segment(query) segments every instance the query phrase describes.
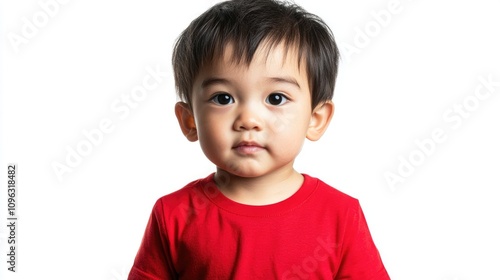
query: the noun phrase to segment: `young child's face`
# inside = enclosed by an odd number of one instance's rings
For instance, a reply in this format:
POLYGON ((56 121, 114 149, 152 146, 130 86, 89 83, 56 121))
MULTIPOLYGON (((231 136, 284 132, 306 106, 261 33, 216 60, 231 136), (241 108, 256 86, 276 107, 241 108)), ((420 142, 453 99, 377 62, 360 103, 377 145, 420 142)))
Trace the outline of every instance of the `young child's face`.
POLYGON ((203 152, 217 167, 237 176, 248 177, 257 177, 278 171, 293 170, 293 163, 303 144, 311 121, 311 95, 304 60, 298 65, 297 54, 291 47, 286 55, 284 46, 278 45, 267 52, 262 48, 258 49, 250 65, 236 63, 231 61, 232 47, 227 47, 223 56, 201 70, 193 85, 192 104, 194 123, 197 132, 194 140, 199 140, 203 152))

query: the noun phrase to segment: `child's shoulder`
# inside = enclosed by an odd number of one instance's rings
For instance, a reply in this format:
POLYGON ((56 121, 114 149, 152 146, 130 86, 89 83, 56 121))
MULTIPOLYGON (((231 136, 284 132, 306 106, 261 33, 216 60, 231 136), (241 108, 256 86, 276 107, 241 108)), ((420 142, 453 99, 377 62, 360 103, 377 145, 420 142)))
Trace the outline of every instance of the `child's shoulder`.
POLYGON ((335 208, 343 208, 358 207, 359 203, 358 199, 352 196, 341 191, 335 187, 325 182, 318 178, 305 174, 303 174, 305 182, 309 182, 309 184, 315 185, 316 189, 314 193, 314 197, 315 201, 319 204, 323 203, 330 206, 335 206, 335 208))
MULTIPOLYGON (((158 199, 156 203, 155 207, 170 208, 176 208, 186 206, 186 204, 202 204, 207 203, 209 199, 211 194, 217 191, 217 188, 213 180, 213 174, 210 174, 209 176, 192 181, 187 184, 183 187, 177 190, 163 196, 158 199)), ((191 208, 194 205, 190 205, 191 208)))

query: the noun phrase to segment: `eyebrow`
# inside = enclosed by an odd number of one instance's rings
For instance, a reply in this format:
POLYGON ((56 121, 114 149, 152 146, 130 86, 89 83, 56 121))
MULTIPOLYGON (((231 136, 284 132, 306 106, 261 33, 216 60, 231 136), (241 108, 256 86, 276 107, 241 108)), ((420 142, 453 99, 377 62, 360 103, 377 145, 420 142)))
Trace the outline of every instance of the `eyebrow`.
MULTIPOLYGON (((228 80, 223 78, 213 77, 204 79, 200 87, 205 88, 214 85, 218 84, 227 85, 232 83, 228 80)), ((297 80, 292 77, 284 76, 286 77, 272 77, 266 78, 272 82, 281 83, 287 83, 292 85, 295 86, 300 89, 301 88, 297 80)))
POLYGON ((203 81, 201 85, 202 88, 204 88, 217 84, 221 84, 226 85, 230 84, 230 81, 228 80, 227 79, 214 77, 215 78, 208 78, 204 80, 203 81))
POLYGON ((285 76, 287 77, 273 77, 267 78, 270 80, 274 82, 283 83, 287 83, 295 86, 300 89, 301 88, 297 80, 292 77, 285 76))

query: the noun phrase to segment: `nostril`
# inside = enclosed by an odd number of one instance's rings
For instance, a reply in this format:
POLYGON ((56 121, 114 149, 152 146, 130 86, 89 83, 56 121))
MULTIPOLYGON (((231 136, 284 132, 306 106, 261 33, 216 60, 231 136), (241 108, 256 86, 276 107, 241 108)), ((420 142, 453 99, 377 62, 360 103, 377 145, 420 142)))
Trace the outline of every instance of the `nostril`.
POLYGON ((260 130, 260 124, 256 121, 247 121, 245 122, 240 122, 234 126, 238 129, 236 130, 260 130))
POLYGON ((262 125, 262 122, 259 115, 259 111, 257 110, 253 110, 250 108, 241 108, 238 113, 237 117, 234 121, 233 128, 235 130, 241 131, 252 130, 260 130, 262 125))

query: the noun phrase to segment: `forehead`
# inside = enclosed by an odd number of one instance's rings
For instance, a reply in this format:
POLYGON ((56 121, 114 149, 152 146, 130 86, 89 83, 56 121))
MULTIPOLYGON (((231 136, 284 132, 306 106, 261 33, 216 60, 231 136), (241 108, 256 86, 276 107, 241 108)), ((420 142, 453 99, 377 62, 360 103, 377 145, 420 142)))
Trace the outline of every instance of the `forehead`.
POLYGON ((273 72, 273 74, 281 73, 285 75, 293 75, 301 78, 307 84, 307 74, 305 56, 300 52, 298 47, 294 44, 286 44, 283 42, 278 43, 262 42, 251 56, 241 51, 235 44, 227 43, 223 49, 213 55, 214 56, 201 67, 199 74, 204 75, 211 74, 215 74, 223 72, 230 72, 234 74, 234 69, 240 69, 244 71, 258 68, 262 75, 266 72, 273 72))
POLYGON ((268 40, 263 40, 252 54, 247 53, 235 44, 231 43, 227 43, 223 49, 222 54, 219 54, 219 58, 223 58, 226 63, 232 63, 250 65, 253 61, 264 62, 279 63, 283 64, 288 63, 287 67, 291 67, 294 63, 298 69, 304 62, 305 57, 302 56, 296 43, 288 43, 283 41, 279 42, 275 42, 268 40))

